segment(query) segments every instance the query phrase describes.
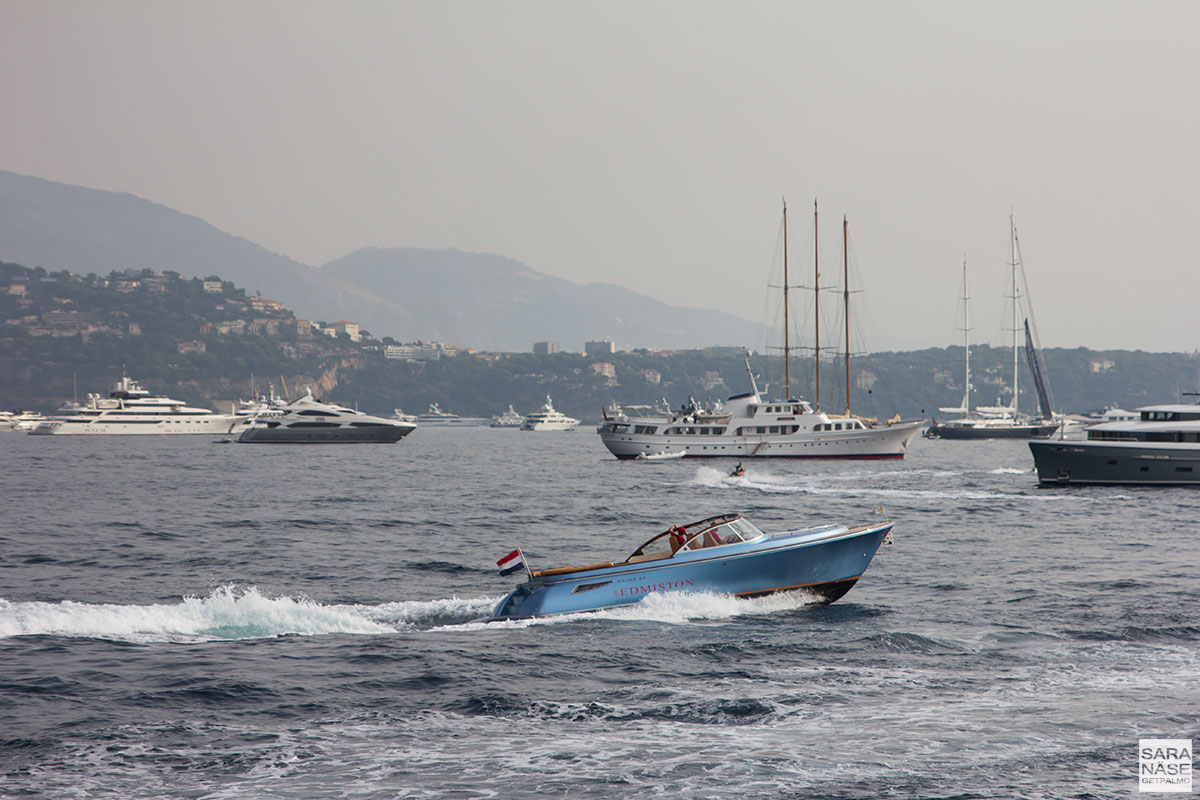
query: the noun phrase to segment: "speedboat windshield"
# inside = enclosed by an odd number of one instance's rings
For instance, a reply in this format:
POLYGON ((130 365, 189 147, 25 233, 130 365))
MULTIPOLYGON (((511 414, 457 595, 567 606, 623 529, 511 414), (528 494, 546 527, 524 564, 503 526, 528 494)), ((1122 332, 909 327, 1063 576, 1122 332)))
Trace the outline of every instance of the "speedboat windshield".
POLYGON ((668 557, 677 552, 692 551, 707 547, 739 543, 763 536, 763 532, 737 514, 714 517, 659 533, 633 552, 628 560, 643 560, 649 557, 668 557))

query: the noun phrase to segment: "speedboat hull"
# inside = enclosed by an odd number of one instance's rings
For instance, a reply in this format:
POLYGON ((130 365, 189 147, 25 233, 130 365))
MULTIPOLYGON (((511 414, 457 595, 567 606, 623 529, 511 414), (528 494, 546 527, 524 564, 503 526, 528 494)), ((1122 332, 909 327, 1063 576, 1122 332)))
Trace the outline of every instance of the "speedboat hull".
POLYGON ((1200 446, 1195 443, 1049 440, 1029 442, 1040 483, 1060 485, 1079 484, 1151 485, 1200 485, 1200 446))
POLYGON ((751 597, 789 590, 805 590, 830 603, 844 595, 859 580, 894 524, 889 522, 852 528, 836 525, 764 535, 754 540, 688 552, 683 551, 653 560, 628 562, 535 573, 500 602, 494 612, 492 620, 519 619, 613 608, 636 603, 648 594, 664 592, 705 592, 751 597))

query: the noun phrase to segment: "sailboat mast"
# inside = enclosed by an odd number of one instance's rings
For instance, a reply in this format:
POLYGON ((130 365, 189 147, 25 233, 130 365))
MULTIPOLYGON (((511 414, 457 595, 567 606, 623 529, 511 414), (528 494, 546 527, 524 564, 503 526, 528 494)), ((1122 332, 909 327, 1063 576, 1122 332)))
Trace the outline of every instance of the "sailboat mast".
POLYGON ((964 335, 965 364, 964 375, 965 385, 964 404, 964 416, 970 416, 970 372, 969 333, 970 329, 969 322, 969 297, 966 259, 964 255, 963 266, 963 273, 964 335))
POLYGON ((785 200, 783 206, 783 290, 784 324, 785 388, 785 400, 792 400, 790 374, 790 341, 789 300, 788 247, 787 205, 785 200))
POLYGON ((1011 405, 1014 417, 1018 411, 1018 399, 1019 361, 1017 341, 1018 302, 1017 285, 1016 279, 1017 275, 1015 220, 1010 212, 1010 236, 1012 283, 1012 301, 1013 305, 1012 318, 1013 382, 1013 395, 1011 405))
POLYGON ((815 369, 815 410, 819 412, 821 407, 820 367, 821 363, 820 350, 820 316, 819 307, 820 291, 818 206, 817 201, 814 200, 814 296, 815 300, 814 315, 815 336, 814 343, 815 369))
POLYGON ((848 221, 844 214, 843 223, 844 278, 844 305, 845 327, 845 413, 848 418, 850 414, 850 321, 848 271, 848 221))

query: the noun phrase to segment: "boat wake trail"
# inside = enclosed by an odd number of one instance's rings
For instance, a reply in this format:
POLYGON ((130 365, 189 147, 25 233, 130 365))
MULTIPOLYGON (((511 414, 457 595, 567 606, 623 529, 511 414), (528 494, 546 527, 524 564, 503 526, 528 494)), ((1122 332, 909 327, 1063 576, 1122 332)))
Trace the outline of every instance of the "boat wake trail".
POLYGON ((637 603, 617 608, 526 619, 491 622, 476 621, 445 626, 437 630, 503 630, 536 626, 555 625, 598 620, 643 621, 673 624, 685 624, 726 620, 741 617, 784 612, 824 603, 823 598, 805 591, 791 591, 755 598, 741 599, 729 595, 701 592, 696 593, 678 592, 648 594, 637 603))
POLYGON ((696 469, 695 484, 710 488, 746 488, 768 493, 802 493, 808 491, 807 487, 801 486, 789 481, 794 479, 773 475, 761 470, 749 471, 739 476, 734 476, 711 467, 703 466, 696 469))
POLYGON ((42 635, 127 641, 140 643, 165 642, 191 643, 212 641, 335 634, 379 635, 423 629, 487 616, 499 598, 453 599, 434 601, 389 603, 376 606, 323 604, 304 598, 268 597, 255 588, 226 585, 215 590, 207 597, 183 597, 180 603, 145 605, 92 604, 67 601, 57 603, 0 601, 0 639, 22 636, 42 635))

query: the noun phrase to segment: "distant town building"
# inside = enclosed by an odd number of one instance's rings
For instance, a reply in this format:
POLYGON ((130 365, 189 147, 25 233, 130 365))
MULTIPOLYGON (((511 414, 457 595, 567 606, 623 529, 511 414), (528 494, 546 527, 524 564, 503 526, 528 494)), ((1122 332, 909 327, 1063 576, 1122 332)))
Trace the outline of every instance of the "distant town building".
POLYGON ((343 320, 332 323, 332 327, 335 332, 335 336, 343 333, 347 334, 351 340, 357 342, 361 340, 360 328, 358 322, 347 321, 343 320))
POLYGON ((662 377, 660 370, 648 369, 643 369, 641 373, 645 381, 648 383, 656 386, 661 384, 662 377))
POLYGON ((217 294, 223 293, 223 285, 221 281, 203 281, 203 290, 208 293, 217 294))
POLYGON ((864 369, 860 371, 856 377, 855 382, 858 389, 869 390, 873 388, 878 379, 876 375, 864 369))
POLYGON ((614 342, 607 340, 596 340, 594 341, 586 341, 584 347, 585 355, 594 356, 610 355, 616 352, 614 342))
POLYGON ((1115 363, 1108 359, 1095 359, 1090 362, 1090 368, 1093 373, 1099 373, 1106 372, 1114 367, 1115 363))
POLYGON ((606 378, 606 383, 609 387, 617 385, 615 366, 611 363, 607 362, 598 362, 591 365, 595 373, 606 378))
POLYGON ((182 354, 195 353, 206 353, 206 344, 202 341, 187 341, 185 342, 179 342, 177 346, 178 353, 182 354))
POLYGON ((127 326, 127 331, 129 335, 133 336, 137 336, 141 335, 140 323, 136 322, 129 322, 127 326))
POLYGON ((8 294, 24 297, 26 295, 27 289, 26 285, 22 283, 13 283, 8 288, 8 294))
POLYGON ((442 350, 434 343, 423 343, 419 342, 414 344, 392 345, 386 346, 384 350, 384 358, 403 360, 413 362, 425 362, 440 359, 442 350))
POLYGON ((555 343, 551 341, 539 341, 534 343, 532 353, 539 355, 547 355, 559 353, 559 346, 555 343))
POLYGON ((247 301, 251 309, 259 313, 280 311, 284 310, 284 305, 274 300, 258 297, 249 297, 247 301))
POLYGON ((724 380, 717 371, 706 371, 704 376, 700 379, 699 383, 706 391, 710 391, 718 386, 724 385, 724 380))

